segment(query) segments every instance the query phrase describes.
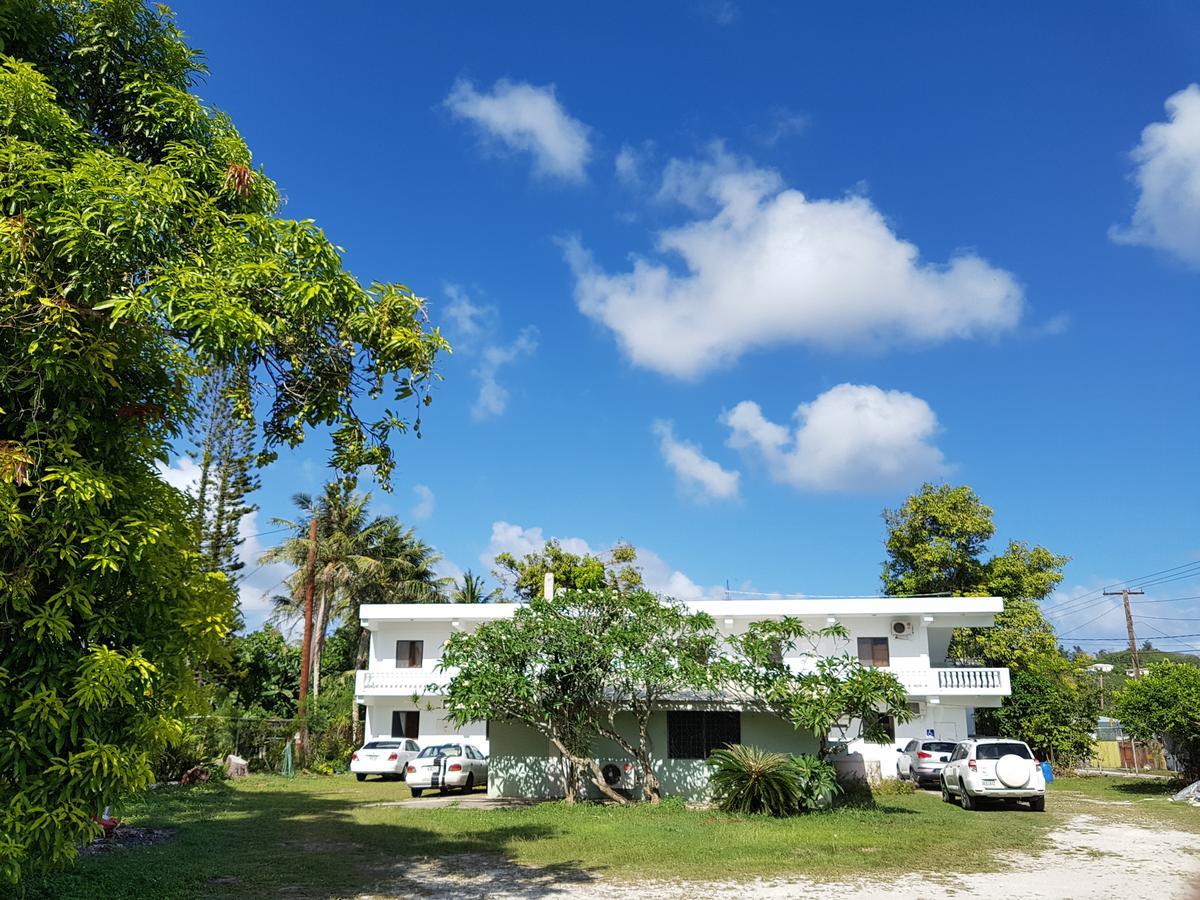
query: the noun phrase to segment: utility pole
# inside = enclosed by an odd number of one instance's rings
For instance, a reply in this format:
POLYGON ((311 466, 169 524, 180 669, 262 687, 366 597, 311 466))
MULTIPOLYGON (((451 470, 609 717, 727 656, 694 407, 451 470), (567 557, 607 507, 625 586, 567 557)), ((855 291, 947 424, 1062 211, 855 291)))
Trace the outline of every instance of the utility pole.
POLYGON ((301 765, 305 765, 308 749, 307 698, 309 683, 313 617, 313 600, 315 584, 315 572, 317 541, 317 520, 314 513, 310 525, 310 538, 306 568, 305 595, 304 632, 300 675, 299 700, 301 765))
MULTIPOLYGON (((1145 591, 1125 589, 1113 592, 1103 591, 1104 596, 1122 595, 1130 649, 1132 665, 1135 679, 1140 679, 1141 671, 1134 628, 1129 599, 1130 595, 1143 595, 1145 591)), ((1130 742, 1133 767, 1134 771, 1138 771, 1138 763, 1136 741, 1131 738, 1130 742)))
POLYGON ((1135 633, 1129 600, 1131 595, 1144 595, 1144 591, 1124 589, 1120 591, 1103 591, 1104 596, 1122 596, 1132 663, 1135 679, 1141 678, 1141 672, 1135 633))

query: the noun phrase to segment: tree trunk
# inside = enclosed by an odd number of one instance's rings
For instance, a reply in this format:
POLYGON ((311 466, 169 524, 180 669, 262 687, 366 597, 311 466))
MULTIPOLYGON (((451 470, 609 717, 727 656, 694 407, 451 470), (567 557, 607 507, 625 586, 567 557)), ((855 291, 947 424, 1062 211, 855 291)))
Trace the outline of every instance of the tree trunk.
MULTIPOLYGON (((628 804, 628 800, 613 790, 605 781, 601 770, 598 764, 593 758, 578 756, 572 753, 560 739, 552 737, 552 741, 561 754, 569 760, 573 768, 589 771, 592 776, 592 783, 607 797, 617 803, 623 805, 628 804)), ((568 779, 565 799, 569 804, 577 801, 577 791, 574 784, 575 778, 573 773, 568 779)))
POLYGON ((661 802, 661 786, 653 770, 649 754, 649 742, 645 722, 639 715, 639 746, 634 746, 613 728, 601 729, 601 736, 614 742, 633 758, 642 772, 643 782, 643 798, 653 805, 661 802))
POLYGON ((327 590, 323 587, 320 594, 318 609, 314 617, 312 651, 310 666, 311 678, 310 677, 311 692, 314 699, 319 696, 320 690, 321 660, 326 637, 325 633, 326 629, 329 602, 327 590))

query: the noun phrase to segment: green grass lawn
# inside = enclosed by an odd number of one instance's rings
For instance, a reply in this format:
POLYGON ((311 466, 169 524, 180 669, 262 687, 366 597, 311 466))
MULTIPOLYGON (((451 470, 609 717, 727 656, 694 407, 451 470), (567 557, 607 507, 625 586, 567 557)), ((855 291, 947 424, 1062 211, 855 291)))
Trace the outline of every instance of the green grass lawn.
POLYGON ((1111 810, 1098 801, 1135 801, 1110 809, 1163 819, 1184 828, 1187 815, 1168 807, 1162 785, 1111 778, 1057 780, 1045 815, 999 805, 970 814, 930 793, 879 797, 875 809, 846 808, 787 821, 679 808, 542 805, 507 810, 404 808, 382 804, 410 797, 402 782, 357 782, 348 776, 283 778, 257 775, 237 782, 153 791, 119 811, 130 825, 177 828, 174 838, 156 846, 118 850, 82 859, 71 871, 25 885, 29 898, 155 898, 295 896, 304 897, 352 896, 381 888, 405 865, 465 853, 493 854, 542 871, 533 876, 708 879, 792 875, 822 878, 922 870, 980 871, 996 867, 1001 851, 1037 848, 1048 831, 1070 813, 1111 810))

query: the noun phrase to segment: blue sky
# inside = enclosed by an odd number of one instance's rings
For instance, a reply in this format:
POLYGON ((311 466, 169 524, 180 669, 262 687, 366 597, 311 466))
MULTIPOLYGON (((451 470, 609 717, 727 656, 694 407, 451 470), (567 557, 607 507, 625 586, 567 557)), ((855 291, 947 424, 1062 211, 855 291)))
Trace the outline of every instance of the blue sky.
MULTIPOLYGON (((555 536, 600 550, 620 538, 641 547, 653 586, 687 596, 732 589, 842 595, 876 592, 883 549, 881 515, 927 479, 969 483, 996 510, 997 542, 1019 538, 1073 557, 1056 608, 1065 641, 1123 633, 1115 602, 1086 593, 1102 585, 1198 561, 1197 295, 1200 290, 1200 87, 1200 10, 1180 4, 1089 4, 1086 14, 1055 4, 796 5, 705 2, 581 5, 422 4, 234 3, 176 2, 180 23, 213 71, 198 93, 230 114, 287 199, 286 215, 318 220, 362 280, 401 280, 430 301, 431 314, 455 346, 419 440, 400 439, 395 494, 377 494, 377 508, 408 520, 459 569, 486 570, 489 554, 555 536)), ((319 488, 325 445, 316 439, 266 472, 255 529, 289 510, 291 492, 319 488)), ((1200 602, 1146 605, 1145 636, 1200 632, 1200 602)), ((1146 600, 1200 595, 1200 566, 1149 590, 1146 600)), ((243 590, 252 623, 276 572, 260 570, 243 590)))

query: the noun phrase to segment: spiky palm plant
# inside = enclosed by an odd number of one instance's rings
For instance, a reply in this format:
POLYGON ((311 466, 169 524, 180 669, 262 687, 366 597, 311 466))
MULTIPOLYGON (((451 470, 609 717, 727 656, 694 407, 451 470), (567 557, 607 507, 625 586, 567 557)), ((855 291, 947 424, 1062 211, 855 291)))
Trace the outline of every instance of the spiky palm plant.
POLYGON ((722 810, 729 813, 746 814, 764 813, 779 817, 794 815, 803 809, 799 781, 794 760, 786 754, 769 752, 753 746, 735 745, 714 751, 707 761, 713 770, 709 783, 714 798, 722 810))

